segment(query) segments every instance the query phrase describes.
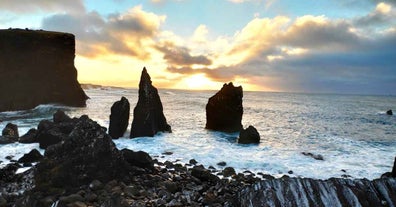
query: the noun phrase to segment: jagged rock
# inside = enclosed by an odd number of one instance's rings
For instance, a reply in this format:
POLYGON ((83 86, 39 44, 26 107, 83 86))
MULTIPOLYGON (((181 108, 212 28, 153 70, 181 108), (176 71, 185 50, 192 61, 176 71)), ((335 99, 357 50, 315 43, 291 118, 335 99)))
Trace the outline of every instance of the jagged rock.
POLYGON ((224 84, 221 90, 214 95, 209 100, 206 106, 206 129, 221 131, 230 132, 236 132, 242 130, 242 125, 241 123, 243 112, 242 100, 243 96, 243 90, 241 86, 235 88, 232 82, 228 84, 224 84))
POLYGON ((382 174, 381 178, 389 178, 391 177, 396 178, 396 158, 395 156, 393 167, 391 172, 387 172, 383 174, 382 174))
POLYGON ((21 136, 18 140, 18 142, 23 143, 36 143, 38 142, 37 135, 37 129, 33 128, 31 129, 25 134, 21 136))
POLYGON ((389 110, 385 113, 388 115, 393 115, 393 111, 391 110, 389 110))
POLYGON ((121 151, 124 158, 127 162, 133 166, 135 166, 148 169, 153 169, 154 167, 154 163, 152 159, 149 155, 148 153, 141 151, 134 152, 134 151, 127 149, 122 149, 121 151))
POLYGON ((240 132, 239 138, 237 142, 243 144, 260 143, 260 136, 258 132, 255 127, 251 126, 247 127, 249 128, 243 129, 240 132))
POLYGON ((30 163, 37 162, 41 159, 43 158, 43 154, 42 156, 41 153, 36 149, 31 150, 29 153, 23 155, 18 161, 20 163, 30 163))
POLYGON ((75 50, 75 36, 67 33, 13 29, 7 30, 0 30, 0 49, 1 53, 0 58, 0 111, 7 111, 31 109, 41 104, 57 103, 72 106, 85 106, 85 102, 88 97, 81 88, 77 80, 77 71, 74 66, 75 50))
POLYGON ((396 203, 396 179, 392 178, 382 179, 378 179, 371 181, 364 179, 355 179, 355 180, 336 178, 332 178, 327 180, 318 180, 307 178, 294 178, 285 177, 278 179, 264 180, 244 188, 236 195, 237 205, 242 207, 247 206, 322 206, 326 207, 341 206, 394 206, 396 203))
POLYGON ((110 120, 109 129, 109 135, 114 139, 116 139, 123 136, 128 126, 129 119, 130 113, 130 105, 128 99, 124 97, 122 97, 120 101, 117 101, 112 105, 111 110, 110 120))
POLYGON ((61 132, 59 128, 52 122, 48 120, 43 120, 39 122, 37 134, 37 139, 39 143, 39 147, 43 149, 45 149, 49 146, 60 142, 67 137, 67 134, 61 132))
POLYGON ((209 170, 204 169, 203 167, 195 166, 191 169, 191 175, 197 178, 202 181, 206 182, 206 181, 215 183, 216 182, 220 180, 217 176, 212 174, 209 170))
POLYGON ((86 184, 96 179, 102 182, 106 182, 115 178, 122 178, 130 173, 130 165, 124 159, 120 151, 115 146, 110 136, 105 133, 106 130, 95 122, 91 120, 85 115, 79 118, 75 127, 69 135, 62 142, 47 148, 44 158, 37 166, 35 177, 37 188, 43 190, 49 186, 60 188, 77 187, 86 184))
POLYGON ((139 85, 139 98, 136 106, 134 109, 134 116, 131 128, 131 132, 130 136, 131 138, 147 136, 153 137, 157 132, 171 132, 171 127, 167 123, 166 119, 163 113, 163 107, 157 90, 152 84, 151 78, 147 72, 146 68, 143 68, 139 85))

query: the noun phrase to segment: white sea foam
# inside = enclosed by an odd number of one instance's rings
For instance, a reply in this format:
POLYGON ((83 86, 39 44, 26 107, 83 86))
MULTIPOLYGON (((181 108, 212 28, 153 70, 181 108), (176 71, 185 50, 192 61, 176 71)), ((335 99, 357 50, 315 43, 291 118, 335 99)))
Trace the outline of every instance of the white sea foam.
MULTIPOLYGON (((243 123, 245 127, 251 125, 255 126, 261 135, 261 141, 259 145, 246 145, 236 144, 238 133, 229 134, 225 133, 210 131, 204 129, 206 121, 205 106, 209 97, 213 95, 216 91, 197 91, 159 90, 163 105, 165 115, 172 128, 173 133, 160 133, 153 138, 145 137, 133 139, 128 138, 130 131, 129 126, 124 138, 114 140, 119 149, 126 148, 145 151, 154 157, 163 161, 168 160, 172 161, 179 160, 186 163, 191 159, 195 159, 201 164, 218 168, 217 163, 224 161, 230 166, 241 172, 245 170, 267 173, 280 176, 293 170, 292 176, 319 178, 340 177, 345 174, 349 175, 355 178, 377 178, 383 173, 391 170, 396 150, 396 116, 388 116, 383 112, 396 107, 396 97, 374 96, 362 96, 278 93, 244 92, 244 108, 243 123), (303 155, 302 151, 322 155, 325 160, 316 160, 311 157, 303 155), (164 152, 173 152, 173 155, 163 155, 164 152)), ((90 89, 86 91, 89 97, 86 108, 61 108, 71 116, 79 116, 86 114, 103 126, 108 127, 111 105, 123 96, 129 99, 132 112, 138 98, 137 89, 108 88, 108 90, 90 89)), ((37 127, 38 122, 43 119, 50 119, 59 106, 48 105, 39 107, 33 110, 10 113, 0 113, 0 128, 4 127, 8 121, 15 122, 23 133, 32 127, 37 127)), ((9 162, 3 158, 8 155, 15 155, 15 160, 38 145, 12 144, 0 146, 0 159, 4 164, 9 162)), ((131 112, 129 123, 134 118, 131 112)))

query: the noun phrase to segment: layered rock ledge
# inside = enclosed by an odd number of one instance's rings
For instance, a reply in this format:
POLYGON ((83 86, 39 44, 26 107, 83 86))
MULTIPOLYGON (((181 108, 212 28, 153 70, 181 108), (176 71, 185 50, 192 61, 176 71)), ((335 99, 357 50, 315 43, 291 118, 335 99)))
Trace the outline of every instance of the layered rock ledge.
POLYGON ((85 102, 87 97, 77 80, 77 71, 74 65, 75 51, 75 39, 74 35, 67 33, 13 29, 0 30, 0 107, 0 111, 5 111, 24 110, 33 108, 41 104, 50 104, 54 103, 64 105, 80 107, 85 106, 85 102))

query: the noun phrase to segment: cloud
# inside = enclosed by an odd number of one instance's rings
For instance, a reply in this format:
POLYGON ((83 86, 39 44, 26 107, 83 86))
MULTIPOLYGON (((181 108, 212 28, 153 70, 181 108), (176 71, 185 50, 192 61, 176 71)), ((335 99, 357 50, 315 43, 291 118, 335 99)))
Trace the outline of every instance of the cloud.
POLYGON ((396 22, 396 12, 393 8, 392 5, 387 3, 382 2, 378 4, 377 5, 374 11, 373 11, 367 15, 356 19, 354 24, 357 26, 361 27, 365 27, 376 26, 374 27, 382 26, 390 24, 395 24, 396 22))
POLYGON ((28 13, 44 11, 56 12, 60 12, 77 13, 85 11, 85 7, 82 0, 73 0, 73 2, 61 0, 33 0, 35 1, 29 0, 2 0, 0 3, 0 10, 13 12, 16 13, 28 13))
POLYGON ((43 29, 70 32, 75 34, 78 42, 77 47, 77 51, 80 55, 93 57, 105 53, 113 53, 123 55, 133 56, 139 59, 146 60, 150 55, 148 48, 152 48, 151 44, 159 29, 160 24, 164 21, 166 17, 143 11, 141 6, 137 6, 122 14, 113 14, 106 18, 103 17, 96 12, 89 12, 70 14, 56 14, 48 17, 43 20, 42 25, 43 29))
POLYGON ((196 64, 197 65, 209 65, 213 62, 210 59, 202 55, 192 56, 190 53, 189 49, 188 49, 184 47, 177 47, 170 43, 169 43, 162 46, 156 48, 164 54, 164 59, 170 64, 180 66, 188 66, 196 64))

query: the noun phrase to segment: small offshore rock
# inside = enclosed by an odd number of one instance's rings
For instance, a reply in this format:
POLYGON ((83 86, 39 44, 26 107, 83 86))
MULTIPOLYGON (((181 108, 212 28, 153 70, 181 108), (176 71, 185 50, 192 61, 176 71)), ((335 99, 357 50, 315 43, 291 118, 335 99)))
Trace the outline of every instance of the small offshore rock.
POLYGON ((393 111, 391 110, 389 110, 385 113, 388 115, 393 115, 393 111))
POLYGON ((303 155, 311 157, 315 159, 316 160, 324 160, 323 156, 319 154, 315 154, 308 152, 303 152, 300 154, 304 154, 303 155))
POLYGON ((123 136, 128 126, 130 113, 130 104, 127 98, 123 97, 122 96, 121 100, 117 101, 112 105, 111 110, 109 128, 109 135, 114 139, 118 139, 118 138, 123 136))
POLYGON ((238 143, 243 144, 250 144, 254 143, 255 144, 260 143, 260 136, 256 128, 252 126, 250 126, 246 129, 242 129, 240 132, 239 136, 238 143))
POLYGON ((216 164, 219 166, 226 166, 227 164, 227 163, 223 161, 216 164))

